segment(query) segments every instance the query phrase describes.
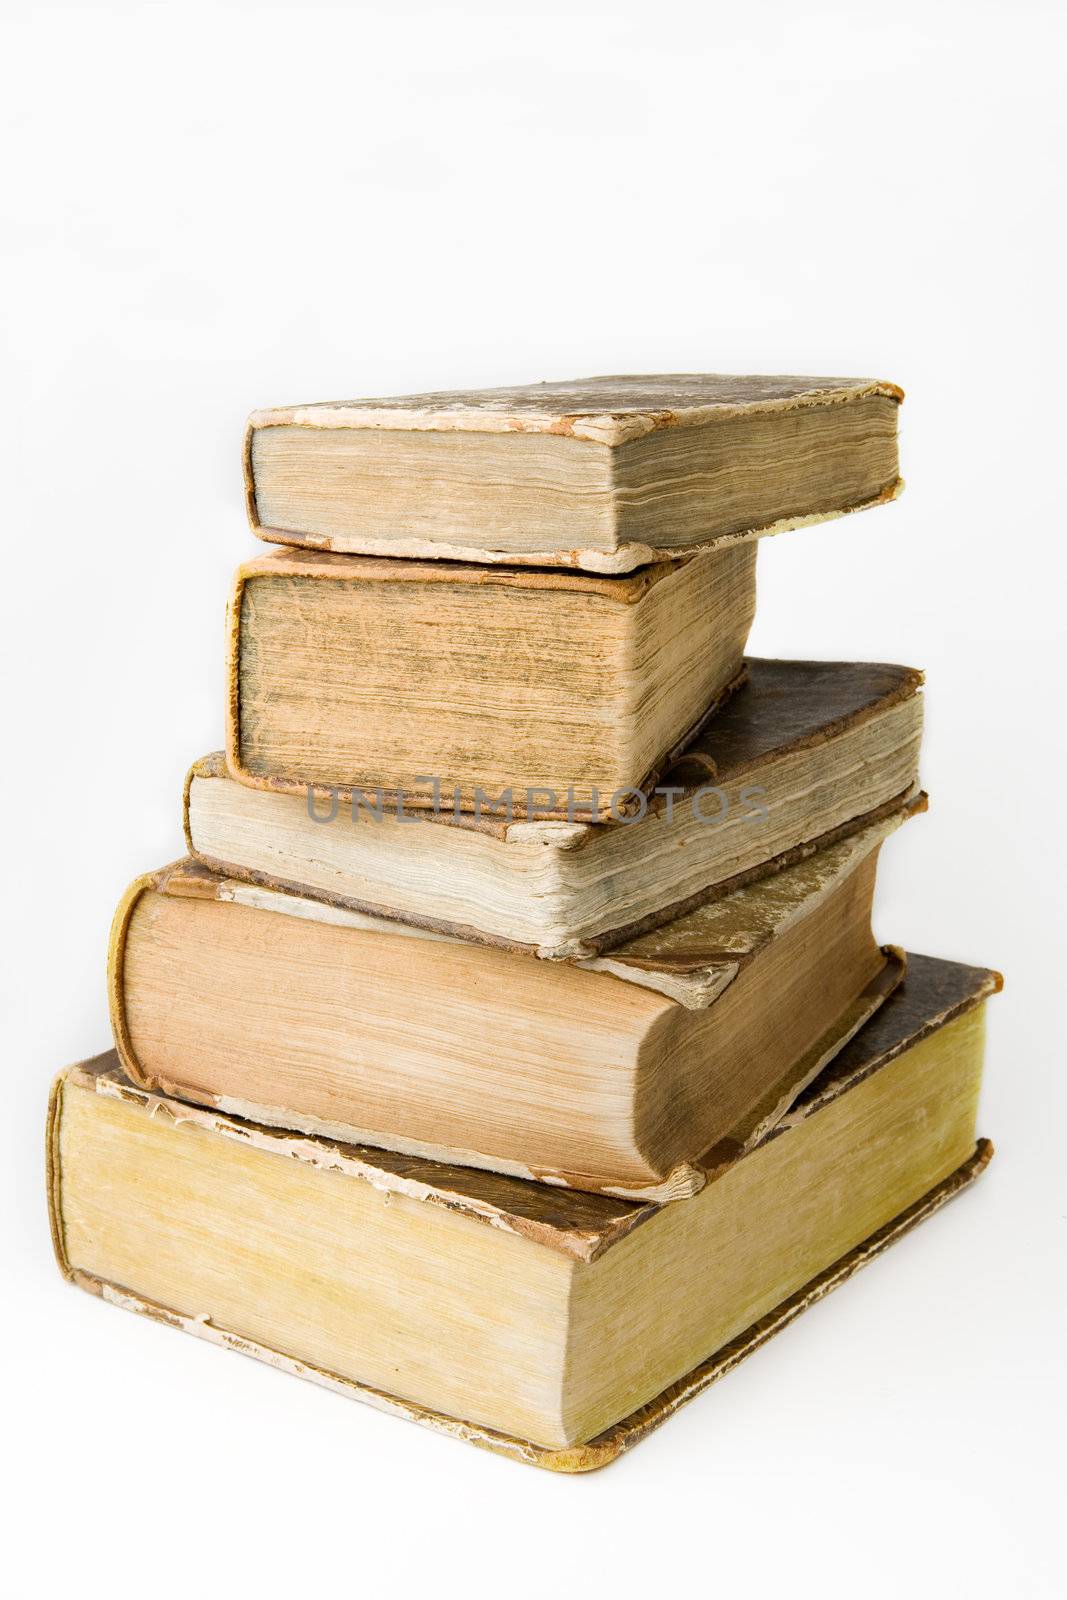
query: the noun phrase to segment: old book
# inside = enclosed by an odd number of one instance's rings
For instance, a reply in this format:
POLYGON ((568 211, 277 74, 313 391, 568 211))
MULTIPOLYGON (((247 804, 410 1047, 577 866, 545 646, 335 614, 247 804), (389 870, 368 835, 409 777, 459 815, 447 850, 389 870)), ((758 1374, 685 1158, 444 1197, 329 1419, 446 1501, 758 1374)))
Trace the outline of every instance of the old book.
POLYGON ((279 1131, 147 1092, 124 1077, 113 1053, 70 1070, 56 1082, 49 1115, 49 1186, 54 1240, 61 1268, 74 1282, 106 1299, 485 1448, 556 1470, 587 1471, 613 1459, 976 1176, 991 1150, 974 1136, 983 1047, 983 1000, 1000 985, 994 973, 914 956, 904 985, 805 1093, 778 1127, 684 1204, 653 1208, 279 1131))
POLYGON ((874 1010, 900 977, 899 958, 876 945, 869 924, 878 848, 895 823, 888 820, 616 950, 578 963, 551 963, 219 878, 188 862, 135 882, 116 913, 109 966, 113 1029, 125 1070, 135 1082, 260 1121, 591 1190, 671 1199, 694 1192, 703 1181, 705 1152, 743 1125, 756 1137, 874 1010))
POLYGON ((238 568, 230 605, 227 755, 234 776, 249 785, 303 791, 308 783, 353 786, 423 809, 441 802, 468 811, 510 802, 513 813, 584 818, 615 803, 625 809, 708 718, 739 679, 755 602, 755 547, 740 545, 677 563, 663 563, 620 577, 277 551, 238 568))
POLYGON ((494 813, 477 817, 446 805, 411 815, 328 789, 298 794, 253 788, 232 780, 222 753, 198 761, 187 775, 183 824, 190 855, 220 874, 338 905, 557 958, 593 954, 669 920, 871 822, 879 813, 917 804, 922 714, 921 673, 885 664, 749 660, 748 679, 683 754, 641 816, 595 824, 518 820, 494 813))
POLYGON ((296 406, 254 412, 248 425, 245 456, 247 503, 253 530, 267 540, 351 553, 580 567, 601 572, 629 571, 651 560, 831 518, 898 494, 897 415, 902 393, 895 385, 866 379, 683 374, 607 377, 506 388, 296 406))

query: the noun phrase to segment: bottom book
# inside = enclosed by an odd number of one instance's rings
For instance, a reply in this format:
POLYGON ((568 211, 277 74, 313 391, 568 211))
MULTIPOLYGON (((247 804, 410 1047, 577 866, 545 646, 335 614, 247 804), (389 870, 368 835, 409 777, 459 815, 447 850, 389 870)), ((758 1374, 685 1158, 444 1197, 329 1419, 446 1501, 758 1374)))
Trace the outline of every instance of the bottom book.
POLYGON ((974 1137, 987 997, 1001 986, 996 973, 912 955, 904 984, 762 1142, 719 1170, 697 1196, 657 1208, 259 1126, 134 1087, 111 1053, 66 1071, 55 1084, 48 1118, 49 1189, 54 1242, 62 1271, 90 1292, 344 1393, 516 1459, 562 1471, 588 1471, 612 1460, 975 1177, 992 1151, 974 1137))

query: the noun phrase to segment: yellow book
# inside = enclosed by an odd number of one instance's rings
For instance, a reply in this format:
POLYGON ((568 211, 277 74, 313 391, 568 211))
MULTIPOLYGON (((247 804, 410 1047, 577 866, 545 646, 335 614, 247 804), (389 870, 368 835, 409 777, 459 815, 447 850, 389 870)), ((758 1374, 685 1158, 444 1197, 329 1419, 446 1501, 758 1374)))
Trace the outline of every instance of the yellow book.
POLYGON ((518 1459, 565 1471, 586 1471, 611 1460, 977 1175, 991 1151, 974 1137, 983 1048, 983 1001, 1001 985, 995 973, 913 955, 905 983, 757 1146, 721 1167, 696 1197, 661 1207, 577 1192, 262 1126, 138 1088, 125 1079, 113 1053, 68 1070, 54 1085, 48 1131, 50 1205, 56 1252, 64 1274, 99 1296, 336 1390, 518 1459))

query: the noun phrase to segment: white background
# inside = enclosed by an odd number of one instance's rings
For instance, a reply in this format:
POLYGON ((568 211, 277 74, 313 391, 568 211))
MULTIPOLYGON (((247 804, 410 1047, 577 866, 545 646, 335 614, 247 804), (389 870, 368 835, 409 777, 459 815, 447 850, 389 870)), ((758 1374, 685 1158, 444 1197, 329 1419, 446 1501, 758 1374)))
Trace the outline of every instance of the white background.
POLYGON ((19 1506, 3 1554, 12 1592, 112 1594, 624 1594, 1053 1594, 1060 1554, 1064 1323, 1063 873, 1064 347, 1061 317, 1064 26, 1058 6, 1020 3, 639 5, 550 1, 515 9, 467 5, 9 5, 3 30, 3 505, 6 1104, 9 1302, 2 1327, 5 1447, 19 1506), (222 613, 229 570, 254 551, 243 517, 239 456, 243 417, 256 405, 611 372, 700 370, 870 374, 902 383, 905 497, 894 506, 764 544, 755 653, 902 660, 928 670, 925 778, 933 808, 886 849, 876 928, 881 938, 1006 970, 1007 990, 990 1005, 990 1051, 981 1125, 1001 1150, 982 1183, 604 1474, 560 1480, 464 1448, 111 1309, 62 1285, 49 1258, 40 1133, 51 1072, 108 1044, 103 953, 112 908, 127 879, 180 853, 179 786, 188 760, 222 742, 222 613))

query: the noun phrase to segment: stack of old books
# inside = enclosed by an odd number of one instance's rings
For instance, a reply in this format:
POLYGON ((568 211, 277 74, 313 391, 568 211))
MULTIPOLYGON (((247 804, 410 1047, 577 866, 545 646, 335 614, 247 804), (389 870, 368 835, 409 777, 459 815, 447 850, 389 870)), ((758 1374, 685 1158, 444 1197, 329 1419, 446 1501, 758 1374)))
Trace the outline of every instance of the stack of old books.
POLYGON ((422 1422, 540 1465, 579 1471, 608 1461, 973 1177, 990 1153, 975 1137, 984 1005, 997 975, 877 944, 870 925, 879 847, 925 801, 918 784, 921 674, 895 665, 745 659, 755 600, 756 537, 888 500, 898 491, 896 388, 865 380, 687 377, 630 378, 265 411, 252 416, 245 450, 248 505, 255 532, 284 547, 238 569, 228 617, 228 749, 194 764, 184 793, 188 858, 135 882, 115 917, 109 969, 116 1051, 68 1071, 56 1083, 49 1136, 53 1228, 62 1269, 93 1293, 422 1422))

